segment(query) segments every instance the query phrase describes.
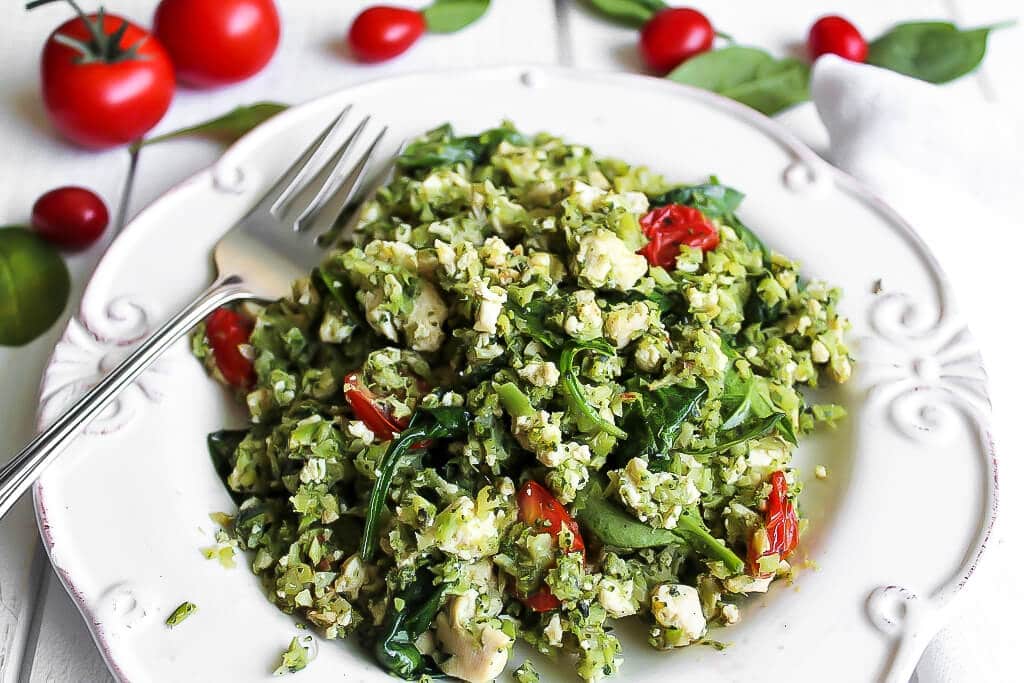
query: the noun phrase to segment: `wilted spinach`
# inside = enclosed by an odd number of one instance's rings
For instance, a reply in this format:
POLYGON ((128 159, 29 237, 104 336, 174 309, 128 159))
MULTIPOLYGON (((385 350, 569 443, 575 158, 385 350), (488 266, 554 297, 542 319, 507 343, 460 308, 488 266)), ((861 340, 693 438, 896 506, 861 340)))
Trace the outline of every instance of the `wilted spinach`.
POLYGON ((506 141, 520 146, 529 142, 522 134, 510 126, 506 125, 486 131, 476 136, 455 137, 451 124, 445 124, 429 132, 423 139, 410 143, 403 151, 396 162, 399 167, 407 169, 420 169, 451 165, 459 163, 476 163, 488 159, 501 142, 506 141))
POLYGON ((434 586, 432 573, 427 568, 421 568, 412 583, 401 593, 402 609, 396 609, 394 599, 374 644, 374 654, 377 661, 386 671, 407 680, 418 680, 421 674, 432 672, 434 668, 415 646, 415 640, 427 630, 439 611, 449 585, 434 586))
POLYGON ((767 257, 769 251, 760 238, 737 217, 735 213, 745 196, 742 192, 721 184, 716 177, 712 176, 707 183, 678 187, 651 198, 651 206, 662 206, 668 204, 680 204, 696 208, 707 217, 720 219, 732 228, 751 251, 759 251, 767 257))
POLYGON ((584 394, 574 366, 574 358, 580 351, 587 350, 603 355, 615 355, 615 349, 602 339, 587 341, 580 341, 564 346, 559 358, 559 368, 562 388, 569 402, 577 412, 591 421, 602 431, 620 439, 625 439, 629 435, 613 423, 603 418, 588 401, 584 394))
POLYGON ((707 394, 707 386, 689 387, 673 385, 650 391, 640 391, 638 399, 631 405, 624 425, 629 436, 622 449, 627 451, 630 457, 646 457, 653 469, 664 469, 669 460, 669 452, 687 419, 707 394))
POLYGON ((604 496, 603 490, 607 482, 596 475, 577 496, 575 514, 577 521, 582 525, 603 544, 625 549, 637 549, 663 546, 673 544, 686 544, 707 559, 722 561, 731 573, 743 572, 744 562, 723 543, 710 534, 696 510, 687 510, 680 516, 677 526, 671 530, 654 528, 640 522, 626 511, 604 496))
POLYGON ((389 446, 378 464, 379 474, 371 491, 367 507, 365 525, 360 547, 360 553, 363 560, 368 561, 372 558, 376 546, 377 530, 390 485, 402 456, 424 441, 461 435, 468 431, 472 418, 462 407, 446 407, 426 408, 420 407, 413 415, 407 428, 390 442, 389 446))

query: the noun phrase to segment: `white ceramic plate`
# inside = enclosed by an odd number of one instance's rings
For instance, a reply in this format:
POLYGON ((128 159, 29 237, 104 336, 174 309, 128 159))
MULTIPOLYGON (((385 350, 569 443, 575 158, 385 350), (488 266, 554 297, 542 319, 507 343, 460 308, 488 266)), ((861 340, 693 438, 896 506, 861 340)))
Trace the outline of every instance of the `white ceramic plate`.
MULTIPOLYGON (((808 440, 798 451, 807 483, 802 510, 812 523, 802 546, 818 566, 752 600, 742 623, 714 635, 733 645, 723 652, 697 647, 665 654, 644 647, 639 629, 624 629, 625 662, 619 680, 820 680, 905 680, 982 552, 996 507, 995 463, 989 437, 985 378, 975 346, 958 315, 941 271, 912 229, 850 179, 827 165, 773 122, 735 103, 662 80, 528 67, 408 76, 361 85, 292 109, 249 134, 212 167, 171 191, 133 221, 102 261, 51 360, 43 383, 41 422, 51 419, 142 336, 207 285, 211 278, 210 248, 316 131, 347 103, 389 125, 390 146, 447 120, 463 131, 479 131, 508 116, 526 131, 549 130, 683 181, 698 181, 713 173, 748 194, 741 213, 769 244, 801 261, 808 273, 844 287, 844 310, 854 324, 855 380, 837 396, 851 413, 842 429, 808 440), (817 463, 828 465, 829 478, 820 482, 810 474, 817 463)), ((51 560, 83 613, 112 672, 124 681, 267 681, 280 653, 297 631, 295 621, 268 603, 242 557, 233 571, 203 558, 198 549, 212 542, 211 512, 233 508, 205 453, 205 434, 241 418, 219 388, 208 380, 183 341, 79 438, 35 488, 36 513, 51 560), (172 631, 162 621, 184 599, 197 603, 199 612, 172 631)), ((353 643, 321 642, 318 657, 301 676, 305 681, 388 681, 353 643)))

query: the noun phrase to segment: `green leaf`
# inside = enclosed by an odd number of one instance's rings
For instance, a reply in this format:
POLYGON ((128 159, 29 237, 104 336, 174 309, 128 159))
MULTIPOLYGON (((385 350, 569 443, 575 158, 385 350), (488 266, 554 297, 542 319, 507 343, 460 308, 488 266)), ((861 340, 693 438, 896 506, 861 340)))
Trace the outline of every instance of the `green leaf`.
POLYGON ((740 426, 751 417, 762 418, 770 416, 774 411, 774 407, 770 399, 767 380, 760 376, 752 374, 745 380, 731 367, 725 377, 724 393, 721 398, 722 410, 723 415, 727 415, 721 426, 722 431, 732 429, 740 426))
POLYGON ((623 447, 629 457, 646 457, 653 468, 658 469, 668 460, 668 452, 678 437, 685 421, 707 394, 706 386, 690 388, 679 385, 672 385, 641 394, 640 400, 634 403, 629 412, 626 423, 629 439, 624 442, 623 447))
POLYGON ((694 207, 710 218, 723 217, 732 213, 738 208, 744 197, 742 192, 718 183, 710 182, 705 184, 679 187, 652 198, 651 206, 662 206, 668 204, 679 204, 694 207))
POLYGON ((475 163, 488 159, 501 142, 506 141, 516 145, 524 145, 529 141, 514 128, 503 126, 488 130, 477 136, 455 137, 450 124, 443 124, 407 146, 397 160, 398 166, 406 169, 429 168, 465 163, 475 163))
POLYGON ((868 63, 936 84, 946 83, 969 73, 979 66, 985 56, 988 33, 1005 25, 963 30, 948 22, 911 22, 898 25, 871 43, 869 49, 868 63))
POLYGON ((30 342, 48 330, 63 312, 70 293, 70 278, 66 265, 57 250, 33 232, 21 227, 0 227, 0 346, 21 346, 30 342))
POLYGON ((224 115, 184 128, 140 141, 132 145, 133 151, 145 146, 178 138, 194 136, 211 138, 226 144, 231 144, 262 123, 288 108, 288 105, 272 102, 261 102, 255 104, 238 107, 224 115))
POLYGON ((653 528, 641 522, 626 511, 605 497, 602 490, 607 483, 601 475, 595 475, 577 496, 575 516, 578 522, 599 540, 602 544, 625 549, 636 549, 667 546, 678 542, 678 537, 669 530, 653 528))
POLYGON ((667 76, 671 80, 715 92, 747 105, 767 115, 772 115, 793 105, 809 99, 809 67, 796 59, 788 58, 776 59, 763 50, 740 46, 731 46, 698 55, 686 61, 667 76))
POLYGON ((644 24, 657 12, 669 6, 661 0, 590 0, 589 4, 595 9, 609 18, 625 25, 639 28, 644 24))
MULTIPOLYGON (((751 423, 747 430, 727 440, 723 441, 712 447, 698 450, 683 450, 690 455, 708 455, 717 453, 754 439, 760 438, 768 435, 777 428, 788 438, 792 433, 783 413, 775 413, 769 417, 751 423)), ((795 437, 790 441, 795 444, 795 437)))
POLYGON ((434 33, 451 33, 459 31, 477 20, 486 13, 489 6, 489 0, 437 0, 422 11, 428 30, 434 33))
POLYGON ((582 342, 575 342, 564 347, 559 358, 559 367, 562 389, 570 403, 582 415, 591 421, 602 431, 619 439, 624 439, 629 435, 613 423, 603 418, 589 403, 584 394, 574 366, 574 359, 578 352, 586 350, 607 356, 615 355, 615 349, 601 339, 582 342))

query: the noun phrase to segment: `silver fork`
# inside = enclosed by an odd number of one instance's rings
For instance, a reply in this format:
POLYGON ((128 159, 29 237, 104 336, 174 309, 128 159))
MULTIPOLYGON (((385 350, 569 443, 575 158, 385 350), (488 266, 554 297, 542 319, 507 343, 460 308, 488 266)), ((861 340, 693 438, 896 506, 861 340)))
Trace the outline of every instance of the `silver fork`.
POLYGON ((334 223, 357 193, 364 171, 386 131, 386 126, 347 170, 346 161, 370 121, 366 116, 341 142, 335 142, 352 106, 348 107, 318 136, 243 219, 227 232, 215 246, 213 255, 218 274, 215 283, 147 338, 122 362, 20 451, 0 472, 0 515, 1 519, 76 434, 169 347, 220 306, 243 299, 275 300, 288 292, 292 281, 307 274, 323 255, 317 238, 334 223))

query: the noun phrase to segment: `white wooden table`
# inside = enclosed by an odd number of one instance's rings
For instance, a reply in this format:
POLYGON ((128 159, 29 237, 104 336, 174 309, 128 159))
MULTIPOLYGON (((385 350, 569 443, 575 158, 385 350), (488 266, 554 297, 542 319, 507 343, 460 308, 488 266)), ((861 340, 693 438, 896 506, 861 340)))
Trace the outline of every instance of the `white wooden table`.
MULTIPOLYGON (((294 103, 361 81, 409 71, 516 63, 557 64, 604 70, 643 71, 635 49, 636 31, 613 25, 587 11, 574 0, 496 0, 486 18, 454 36, 428 36, 404 56, 383 65, 365 66, 351 62, 344 40, 348 24, 367 1, 322 2, 291 0, 279 3, 284 31, 278 53, 268 69, 244 84, 212 92, 180 91, 157 132, 171 130, 224 112, 237 105, 267 99, 294 103)), ((45 118, 38 94, 38 55, 46 35, 69 15, 59 4, 28 13, 14 8, 11 0, 0 48, 0 224, 24 223, 36 196, 57 185, 81 184, 95 189, 116 213, 130 158, 124 149, 96 153, 81 152, 56 139, 45 118)), ((110 681, 79 614, 55 578, 39 546, 30 502, 26 499, 0 526, 0 683, 110 681)), ((834 0, 825 7, 811 0, 764 3, 748 0, 731 2, 693 1, 717 26, 740 41, 781 53, 798 49, 811 22, 822 13, 836 11, 855 21, 867 36, 874 36, 896 21, 945 17, 966 25, 981 25, 1024 15, 1020 0, 834 0)), ((989 557, 972 587, 961 621, 985 638, 989 680, 1021 680, 1017 660, 1020 605, 1024 605, 1024 590, 1015 573, 1024 563, 1024 543, 1016 538, 1024 528, 1014 493, 1024 493, 1024 471, 1003 442, 1004 514, 989 557)), ((33 434, 37 384, 46 359, 63 323, 25 348, 0 350, 0 461, 4 460, 33 434)), ((216 158, 221 148, 203 141, 179 141, 144 150, 126 210, 130 218, 153 199, 216 158)), ((997 101, 1024 113, 1024 92, 1018 71, 1024 63, 1024 30, 1018 28, 993 34, 987 63, 979 73, 951 85, 964 97, 997 101)), ((801 105, 778 118, 816 149, 825 149, 826 137, 811 105, 801 105)), ((74 285, 74 302, 112 235, 107 235, 101 244, 69 259, 74 285)), ((109 9, 147 25, 157 0, 109 0, 109 9)), ((990 365, 990 372, 1012 371, 990 365)))

